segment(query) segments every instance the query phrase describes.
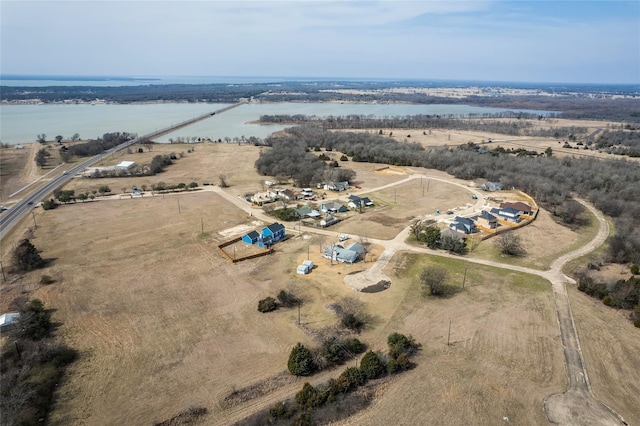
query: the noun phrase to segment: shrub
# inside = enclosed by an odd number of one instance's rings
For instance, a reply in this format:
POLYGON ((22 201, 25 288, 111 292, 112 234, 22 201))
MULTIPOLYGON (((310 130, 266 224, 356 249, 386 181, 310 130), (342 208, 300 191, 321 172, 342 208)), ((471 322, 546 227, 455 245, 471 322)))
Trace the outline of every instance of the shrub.
POLYGON ((392 358, 388 361, 386 369, 388 374, 393 374, 397 373, 401 370, 396 360, 392 358))
POLYGON ((32 299, 27 305, 25 309, 21 314, 19 318, 18 325, 19 333, 25 337, 34 340, 38 340, 48 335, 51 329, 50 312, 45 310, 43 302, 38 299, 32 299))
POLYGON ((365 351, 367 346, 356 338, 347 338, 342 341, 343 346, 349 351, 354 354, 359 354, 365 351))
POLYGON ((291 307, 298 306, 301 302, 300 298, 299 298, 292 293, 284 290, 282 290, 278 293, 277 298, 281 305, 285 307, 291 307))
POLYGON ((408 337, 402 334, 398 333, 393 333, 388 336, 388 340, 389 354, 393 359, 397 359, 400 355, 404 354, 405 356, 413 354, 420 348, 420 344, 416 343, 413 337, 411 336, 408 337))
POLYGON ((638 319, 634 321, 634 325, 635 327, 640 328, 640 319, 638 319))
POLYGON ((40 280, 40 284, 44 285, 48 285, 53 283, 56 281, 49 275, 45 275, 42 275, 40 280))
POLYGON ((279 307, 278 306, 274 298, 270 297, 267 297, 267 298, 260 300, 258 304, 258 311, 263 313, 270 312, 275 310, 279 307))
POLYGON ((345 313, 341 318, 341 325, 346 328, 359 332, 364 326, 364 322, 362 321, 352 313, 345 313))
POLYGON ((342 384, 345 390, 343 392, 351 390, 363 385, 366 381, 366 377, 361 370, 355 367, 349 367, 344 370, 338 378, 338 382, 342 384))
POLYGON ((630 268, 630 272, 634 275, 636 275, 640 274, 640 266, 636 264, 632 264, 630 268))
POLYGON ((50 200, 45 200, 42 204, 43 209, 46 210, 50 210, 54 209, 59 205, 52 199, 48 199, 50 200))
POLYGON ((386 366, 382 362, 377 354, 372 351, 368 351, 364 356, 361 361, 360 370, 364 376, 368 379, 375 379, 381 376, 386 370, 386 366))
POLYGON ((24 239, 18 243, 12 254, 12 259, 13 267, 16 272, 28 272, 43 267, 46 262, 42 259, 34 245, 27 239, 24 239))
POLYGON ((316 369, 310 350, 298 342, 291 351, 287 365, 290 373, 297 376, 307 376, 313 374, 316 369))

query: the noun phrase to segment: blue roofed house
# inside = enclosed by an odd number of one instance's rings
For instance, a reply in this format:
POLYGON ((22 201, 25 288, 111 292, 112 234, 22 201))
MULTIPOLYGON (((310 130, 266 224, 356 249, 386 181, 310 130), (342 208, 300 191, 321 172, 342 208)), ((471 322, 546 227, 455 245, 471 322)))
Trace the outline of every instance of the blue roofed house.
POLYGON ((349 207, 353 209, 358 209, 362 207, 368 207, 373 206, 373 202, 367 197, 359 197, 355 195, 351 195, 347 198, 349 199, 348 204, 349 207))
POLYGON ((476 231, 476 226, 473 220, 464 217, 456 216, 453 222, 449 226, 449 228, 455 231, 464 233, 465 234, 471 234, 476 231))
POLYGON ((242 237, 242 241, 248 244, 252 245, 258 242, 260 238, 260 234, 257 231, 253 230, 248 233, 242 237))
POLYGON ((269 246, 285 237, 285 228, 281 223, 276 222, 263 228, 261 236, 262 244, 269 246))

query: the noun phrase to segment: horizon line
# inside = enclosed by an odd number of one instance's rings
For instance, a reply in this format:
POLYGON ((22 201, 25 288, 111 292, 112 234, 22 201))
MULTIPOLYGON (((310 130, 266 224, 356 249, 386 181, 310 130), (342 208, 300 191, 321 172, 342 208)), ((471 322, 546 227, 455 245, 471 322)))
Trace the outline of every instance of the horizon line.
POLYGON ((611 86, 640 86, 640 82, 629 83, 595 82, 531 81, 501 80, 466 79, 457 79, 414 77, 343 77, 301 76, 245 75, 238 76, 224 75, 186 75, 140 76, 110 75, 75 74, 38 74, 0 73, 0 80, 18 81, 23 80, 48 80, 57 81, 74 80, 90 82, 95 81, 161 81, 165 79, 196 79, 200 78, 223 79, 276 79, 280 82, 295 81, 305 81, 309 82, 318 81, 382 82, 446 82, 453 83, 457 82, 476 83, 505 84, 565 85, 580 86, 588 85, 611 86))

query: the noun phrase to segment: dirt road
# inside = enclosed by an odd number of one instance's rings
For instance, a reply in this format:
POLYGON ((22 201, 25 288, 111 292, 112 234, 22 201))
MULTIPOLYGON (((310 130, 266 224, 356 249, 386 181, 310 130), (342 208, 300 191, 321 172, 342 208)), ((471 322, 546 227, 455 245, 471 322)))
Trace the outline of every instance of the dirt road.
MULTIPOLYGON (((569 384, 569 388, 566 392, 551 395, 545 400, 544 410, 550 424, 567 425, 624 425, 628 424, 618 414, 595 398, 590 387, 565 285, 574 281, 562 273, 562 267, 569 261, 589 253, 603 244, 609 234, 609 226, 602 214, 589 203, 578 199, 578 201, 591 211, 599 222, 599 231, 594 239, 579 249, 564 255, 553 262, 549 270, 543 271, 480 259, 464 258, 465 261, 537 275, 549 280, 552 284, 556 310, 569 384)), ((411 246, 405 242, 409 233, 408 227, 390 241, 369 239, 370 241, 385 246, 385 251, 370 269, 357 274, 345 276, 344 281, 347 286, 359 291, 382 280, 390 280, 383 272, 385 266, 397 251, 405 250, 439 256, 461 259, 460 256, 420 247, 411 246)))

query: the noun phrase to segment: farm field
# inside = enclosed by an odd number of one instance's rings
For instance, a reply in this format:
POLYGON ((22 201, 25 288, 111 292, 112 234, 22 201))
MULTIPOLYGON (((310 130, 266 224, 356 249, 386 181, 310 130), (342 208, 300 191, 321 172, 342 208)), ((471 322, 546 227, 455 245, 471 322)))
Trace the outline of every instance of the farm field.
MULTIPOLYGON (((340 424, 415 424, 426 419, 431 424, 498 424, 506 417, 517 424, 547 424, 541 405, 545 397, 566 388, 565 369, 550 283, 538 277, 444 258, 398 252, 384 271, 393 280, 390 289, 374 294, 356 293, 343 284, 343 276, 369 268, 368 263, 334 264, 320 255, 322 245, 336 241, 332 232, 352 234, 352 238, 393 238, 412 218, 472 203, 468 190, 430 178, 429 189, 417 178, 386 189, 373 190, 419 173, 471 185, 440 172, 409 167, 399 174, 376 172, 382 165, 349 162, 347 166, 356 170, 357 195, 369 195, 377 205, 370 211, 349 218, 323 235, 289 232, 290 239, 276 245, 274 255, 230 265, 216 251, 216 245, 249 228, 258 229, 261 223, 214 191, 197 191, 133 199, 117 195, 108 200, 65 205, 50 211, 36 210, 37 229, 27 230, 31 217, 2 244, 2 259, 7 262, 11 244, 27 235, 44 256, 52 260, 48 267, 2 286, 2 310, 26 289, 54 310, 53 320, 62 323, 56 334, 81 354, 60 386, 51 424, 144 424, 165 420, 195 404, 210 410, 202 424, 229 424, 296 393, 305 380, 287 377, 267 395, 229 407, 222 402, 231 393, 260 382, 269 383, 285 372, 289 350, 297 341, 313 346, 316 332, 336 324, 336 315, 327 307, 348 297, 363 303, 372 318, 371 326, 358 337, 376 351, 385 348, 387 334, 396 331, 412 335, 423 345, 414 370, 387 381, 370 407, 340 424), (424 267, 435 264, 447 268, 452 284, 459 284, 467 267, 466 289, 449 300, 422 298, 417 277, 424 267), (258 301, 283 289, 291 289, 304 298, 299 327, 297 310, 285 309, 262 315, 256 309, 258 301), (309 256, 317 266, 308 276, 296 275, 294 267, 309 256), (37 285, 41 274, 50 274, 57 282, 48 286, 37 285), (451 320, 451 346, 446 343, 451 320)), ((86 191, 107 183, 116 194, 135 186, 196 181, 217 184, 219 174, 225 174, 230 185, 225 191, 234 197, 260 189, 263 178, 252 167, 261 149, 246 144, 155 145, 151 153, 127 154, 112 160, 148 161, 142 157, 196 148, 160 174, 151 178, 75 179, 65 188, 86 191)), ((521 265, 543 268, 554 258, 589 239, 593 228, 576 233, 557 225, 543 210, 537 221, 518 231, 527 243, 528 255, 521 265), (552 240, 556 251, 548 252, 552 240)), ((628 412, 638 399, 625 393, 635 389, 636 376, 627 370, 638 363, 633 361, 618 371, 592 377, 595 394, 629 420, 636 418, 628 412), (619 391, 605 383, 609 379, 621 382, 619 391)), ((609 341, 600 336, 588 343, 596 332, 586 307, 577 307, 576 321, 588 368, 596 360, 609 358, 609 341)), ((499 261, 482 244, 472 255, 499 261)), ((628 321, 602 312, 602 320, 619 325, 628 321)), ((370 262, 382 254, 382 246, 370 246, 370 262)), ((613 356, 621 362, 631 355, 621 348, 613 356)), ((312 379, 319 380, 338 375, 342 369, 312 379)), ((630 348, 638 345, 631 337, 630 348)))

